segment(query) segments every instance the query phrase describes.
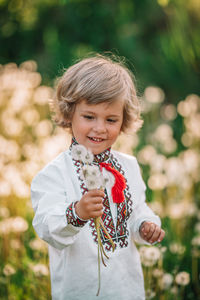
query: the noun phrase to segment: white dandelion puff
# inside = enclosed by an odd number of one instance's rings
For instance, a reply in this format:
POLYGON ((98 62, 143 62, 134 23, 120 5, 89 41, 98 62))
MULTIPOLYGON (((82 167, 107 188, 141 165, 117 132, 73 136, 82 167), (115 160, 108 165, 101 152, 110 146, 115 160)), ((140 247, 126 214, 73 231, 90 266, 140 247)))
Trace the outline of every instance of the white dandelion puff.
POLYGON ((86 155, 83 157, 82 162, 86 164, 91 164, 93 161, 94 157, 91 151, 88 149, 86 155))
POLYGON ((185 246, 184 246, 181 244, 174 242, 170 244, 169 248, 171 252, 172 253, 182 255, 185 251, 185 246))
POLYGON ((84 159, 87 155, 87 149, 82 145, 73 145, 71 151, 71 153, 72 159, 77 160, 83 162, 84 159))
POLYGON ((163 276, 163 270, 156 268, 155 268, 152 272, 153 277, 158 278, 162 276, 163 276))
POLYGON ((111 187, 113 186, 115 182, 115 178, 113 174, 110 172, 109 172, 103 168, 102 173, 103 177, 102 178, 102 187, 105 188, 111 187))
POLYGON ((144 247, 144 246, 140 248, 140 252, 141 260, 143 265, 149 267, 155 265, 160 258, 161 256, 161 252, 157 247, 153 246, 149 247, 144 247))
POLYGON ((42 251, 46 252, 47 250, 47 246, 44 241, 37 238, 33 239, 29 242, 29 244, 30 248, 34 250, 41 251, 42 251))
POLYGON ((169 273, 165 273, 160 279, 159 283, 161 290, 168 290, 171 285, 172 285, 173 281, 173 276, 169 273))
POLYGON ((146 292, 146 299, 149 300, 155 297, 155 295, 156 295, 154 291, 150 289, 147 289, 146 292))
POLYGON ((195 231, 198 233, 200 233, 200 222, 199 222, 197 223, 196 223, 195 227, 195 231))
POLYGON ((12 265, 8 264, 6 264, 3 270, 4 275, 6 276, 10 276, 16 273, 16 271, 12 265))
POLYGON ((89 176, 93 176, 93 177, 97 178, 101 176, 101 173, 98 167, 99 166, 94 165, 90 166, 92 165, 85 165, 82 167, 83 173, 83 174, 85 178, 89 176))
POLYGON ((175 278, 175 282, 179 285, 184 286, 188 285, 190 281, 190 274, 184 271, 179 273, 178 273, 175 278))
POLYGON ((32 268, 32 269, 36 276, 48 276, 49 272, 48 267, 46 265, 42 264, 35 264, 37 265, 33 265, 32 268))
POLYGON ((199 247, 200 245, 200 236, 195 236, 192 240, 191 242, 193 246, 199 247))
POLYGON ((97 178, 93 176, 91 176, 90 175, 86 177, 85 180, 86 185, 88 189, 88 190, 99 189, 101 188, 101 183, 103 182, 99 179, 101 178, 97 178))

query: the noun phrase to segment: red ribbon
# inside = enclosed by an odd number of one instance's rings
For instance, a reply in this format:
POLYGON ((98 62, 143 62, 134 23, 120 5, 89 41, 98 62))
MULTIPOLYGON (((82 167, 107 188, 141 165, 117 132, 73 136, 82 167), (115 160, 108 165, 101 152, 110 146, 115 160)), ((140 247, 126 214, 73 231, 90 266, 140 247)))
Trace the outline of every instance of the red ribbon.
POLYGON ((125 199, 124 194, 123 192, 126 187, 126 182, 124 177, 120 172, 113 168, 111 164, 105 163, 100 163, 100 169, 102 172, 102 168, 106 168, 105 169, 113 174, 115 178, 115 183, 113 186, 111 191, 114 204, 115 203, 122 203, 124 200, 125 199))

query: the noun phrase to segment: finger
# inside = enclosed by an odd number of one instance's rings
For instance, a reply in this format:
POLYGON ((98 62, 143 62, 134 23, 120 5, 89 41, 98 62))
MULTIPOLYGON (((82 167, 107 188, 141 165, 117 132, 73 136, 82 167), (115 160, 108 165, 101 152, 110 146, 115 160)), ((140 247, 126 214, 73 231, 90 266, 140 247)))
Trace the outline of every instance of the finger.
POLYGON ((163 239, 165 235, 165 231, 161 229, 161 230, 160 234, 158 238, 158 242, 161 242, 163 239))
POLYGON ((90 197, 90 202, 92 205, 101 204, 103 203, 103 198, 101 197, 92 197, 91 199, 90 197))
POLYGON ((93 213, 94 211, 98 211, 102 210, 103 212, 103 204, 95 204, 92 208, 93 213))
POLYGON ((149 241, 151 243, 155 243, 153 242, 158 241, 159 235, 160 237, 161 229, 159 226, 156 226, 154 231, 149 241))
POLYGON ((151 223, 149 222, 144 222, 142 225, 141 231, 145 237, 146 235, 147 237, 147 235, 149 232, 151 223))
POLYGON ((102 197, 102 199, 105 195, 105 193, 101 190, 96 189, 88 191, 88 193, 87 194, 92 197, 96 196, 97 197, 102 197))
POLYGON ((154 223, 151 223, 149 227, 149 230, 146 236, 147 239, 150 240, 155 230, 156 226, 154 223))
POLYGON ((103 210, 99 210, 101 211, 95 211, 91 213, 91 218, 94 218, 101 217, 103 213, 103 210))

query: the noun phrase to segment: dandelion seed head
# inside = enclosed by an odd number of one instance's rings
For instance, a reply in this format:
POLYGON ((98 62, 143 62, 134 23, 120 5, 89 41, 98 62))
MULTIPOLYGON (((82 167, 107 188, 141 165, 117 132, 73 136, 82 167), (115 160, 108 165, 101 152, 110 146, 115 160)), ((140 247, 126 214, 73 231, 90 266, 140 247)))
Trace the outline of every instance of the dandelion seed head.
POLYGON ((171 253, 182 255, 185 251, 185 246, 182 245, 182 244, 175 242, 173 244, 172 242, 169 246, 169 250, 170 248, 171 253))
POLYGON ((47 266, 43 264, 35 264, 37 265, 33 265, 32 268, 32 269, 36 276, 40 277, 41 276, 48 276, 49 274, 49 270, 47 266))
POLYGON ((160 278, 159 283, 159 285, 162 291, 163 290, 168 290, 172 284, 173 282, 173 277, 170 273, 166 273, 160 278))
POLYGON ((84 160, 87 155, 87 149, 82 145, 72 145, 71 153, 72 159, 77 160, 83 162, 84 162, 84 160))
POLYGON ((16 272, 15 268, 11 265, 10 264, 6 264, 4 268, 3 267, 3 272, 5 276, 10 276, 16 273, 16 272))
POLYGON ((183 271, 183 272, 178 273, 175 278, 175 282, 179 285, 184 286, 188 285, 190 281, 190 274, 186 272, 183 271))

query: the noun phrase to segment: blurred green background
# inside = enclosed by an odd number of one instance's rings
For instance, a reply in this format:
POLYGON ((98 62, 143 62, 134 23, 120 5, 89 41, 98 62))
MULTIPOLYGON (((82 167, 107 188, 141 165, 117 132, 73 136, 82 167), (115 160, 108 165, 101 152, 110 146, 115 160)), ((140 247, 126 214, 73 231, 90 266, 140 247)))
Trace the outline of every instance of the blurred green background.
POLYGON ((30 182, 37 172, 60 152, 65 150, 71 139, 68 133, 54 126, 50 120, 48 101, 53 95, 53 90, 56 78, 62 74, 63 70, 80 58, 94 52, 111 52, 125 58, 127 65, 135 74, 138 93, 142 101, 144 125, 138 134, 121 135, 115 146, 116 149, 137 156, 147 188, 147 199, 153 210, 161 216, 166 237, 161 246, 151 247, 139 247, 143 265, 147 299, 172 300, 197 300, 200 296, 199 280, 200 256, 200 156, 199 152, 200 138, 200 4, 200 0, 98 0, 34 0, 0 0, 0 171, 0 300, 50 299, 50 290, 47 247, 36 235, 31 225, 33 214, 30 201, 30 182))

